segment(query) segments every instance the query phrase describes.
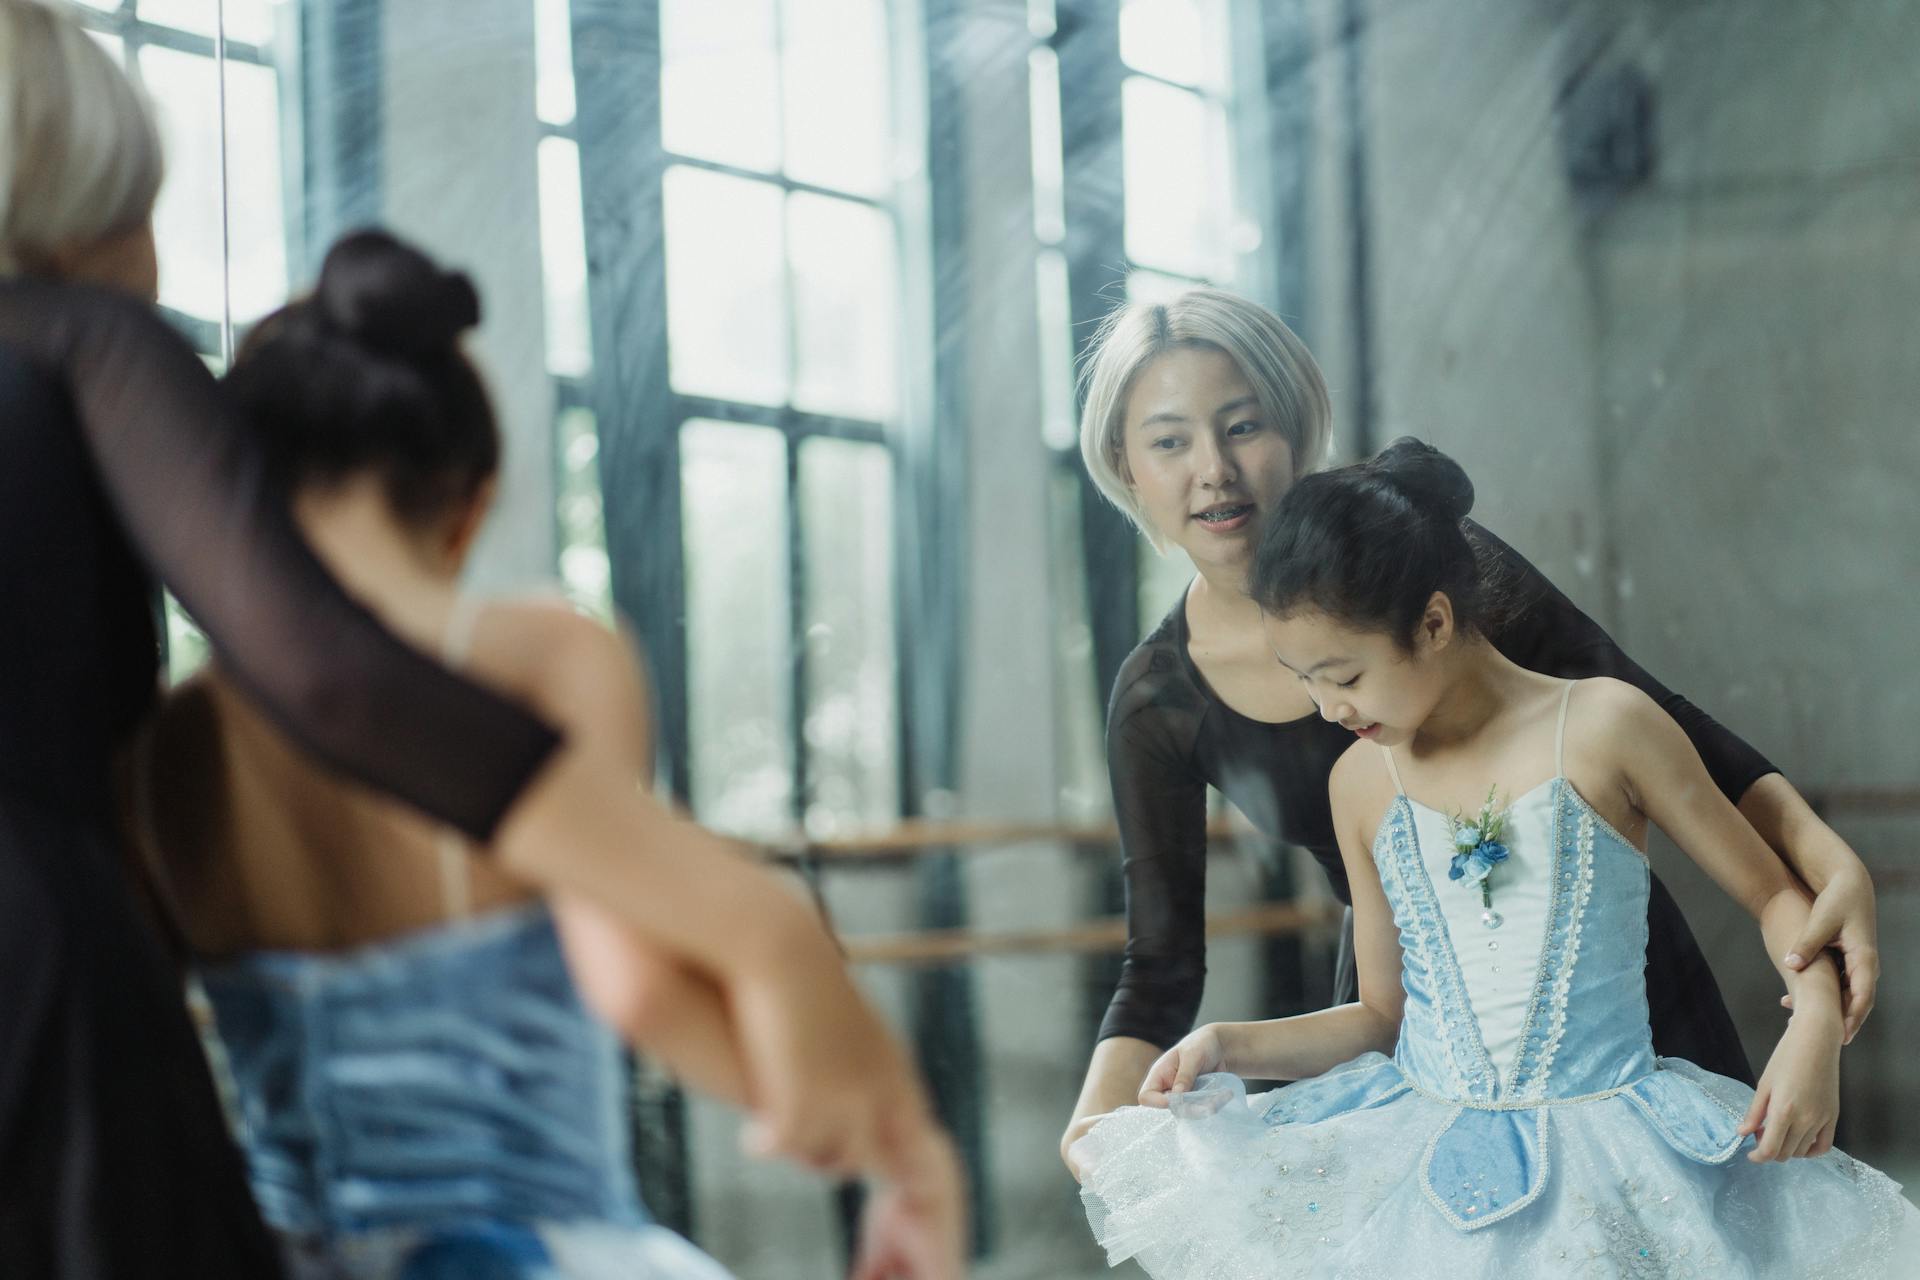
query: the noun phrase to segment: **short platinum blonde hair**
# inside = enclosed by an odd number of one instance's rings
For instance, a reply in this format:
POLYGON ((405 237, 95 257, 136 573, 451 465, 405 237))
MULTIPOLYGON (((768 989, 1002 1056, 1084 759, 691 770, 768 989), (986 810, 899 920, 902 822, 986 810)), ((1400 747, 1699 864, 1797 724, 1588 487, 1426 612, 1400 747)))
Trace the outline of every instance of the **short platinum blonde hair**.
POLYGON ((89 245, 131 232, 151 217, 163 176, 162 148, 157 129, 143 97, 112 59, 61 4, 30 0, 0 0, 0 277, 41 269, 56 252, 70 245, 89 245))
POLYGON ((1084 404, 1080 424, 1081 452, 1089 474, 1101 492, 1132 520, 1158 551, 1162 542, 1135 496, 1125 456, 1125 414, 1131 388, 1140 371, 1155 358, 1173 349, 1217 350, 1232 359, 1251 386, 1263 410, 1286 435, 1293 457, 1296 478, 1318 468, 1327 456, 1332 414, 1323 374, 1303 342, 1276 314, 1253 302, 1224 290, 1194 287, 1163 303, 1133 302, 1116 309, 1100 324, 1082 374, 1084 404))

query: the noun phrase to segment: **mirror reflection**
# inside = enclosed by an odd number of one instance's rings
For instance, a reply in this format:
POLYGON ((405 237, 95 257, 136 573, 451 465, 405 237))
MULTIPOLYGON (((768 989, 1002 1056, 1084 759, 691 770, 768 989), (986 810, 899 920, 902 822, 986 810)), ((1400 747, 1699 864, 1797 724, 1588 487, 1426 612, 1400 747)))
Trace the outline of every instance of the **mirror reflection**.
MULTIPOLYGON (((597 617, 628 619, 648 657, 659 784, 708 826, 760 843, 829 918, 864 989, 914 1051, 967 1166, 977 1275, 1108 1275, 1061 1147, 1072 1121, 1129 1101, 1143 1071, 1193 1024, 1306 1014, 1355 995, 1339 851, 1322 830, 1330 760, 1247 744, 1327 709, 1216 596, 1252 562, 1232 513, 1268 501, 1227 456, 1211 529, 1172 530, 1102 490, 1082 451, 1104 320, 1213 286, 1286 323, 1326 384, 1325 460, 1354 462, 1407 435, 1433 443, 1472 476, 1474 519, 1596 629, 1549 643, 1558 675, 1621 674, 1607 644, 1714 721, 1740 750, 1687 731, 1731 801, 1764 776, 1792 783, 1771 839, 1811 886, 1856 855, 1877 887, 1884 997, 1841 1058, 1839 1146, 1899 1179, 1920 1175, 1920 1132, 1906 1113, 1912 878, 1900 855, 1920 829, 1919 688, 1899 637, 1919 575, 1911 413, 1920 385, 1905 323, 1920 292, 1920 112, 1911 88, 1915 5, 1420 3, 1401 0, 466 0, 87 0, 74 11, 157 107, 169 171, 155 216, 163 312, 217 371, 262 318, 307 288, 342 233, 377 223, 473 277, 485 318, 470 341, 505 436, 497 503, 466 574, 476 592, 552 584, 597 617), (1131 701, 1186 717, 1142 747, 1131 701), (1184 894, 1186 924, 1153 925, 1184 894)), ((638 1063, 630 1120, 649 1209, 741 1277, 834 1275, 848 1255, 853 1200, 808 1174, 742 1155, 739 1117, 638 1063)), ((1658 833, 1650 857, 1697 949, 1647 967, 1654 1022, 1711 1023, 1721 1000, 1663 1013, 1662 983, 1716 985, 1731 1019, 1718 1048, 1762 1069, 1782 1032, 1781 985, 1745 911, 1658 833)), ((1255 381, 1239 361, 1177 378, 1151 354, 1118 374, 1115 480, 1140 498, 1143 419, 1255 381)), ((168 611, 169 671, 183 680, 207 654, 191 621, 168 611)), ((1272 499, 1314 460, 1289 455, 1272 499)), ((1216 482, 1188 474, 1174 507, 1216 482)))

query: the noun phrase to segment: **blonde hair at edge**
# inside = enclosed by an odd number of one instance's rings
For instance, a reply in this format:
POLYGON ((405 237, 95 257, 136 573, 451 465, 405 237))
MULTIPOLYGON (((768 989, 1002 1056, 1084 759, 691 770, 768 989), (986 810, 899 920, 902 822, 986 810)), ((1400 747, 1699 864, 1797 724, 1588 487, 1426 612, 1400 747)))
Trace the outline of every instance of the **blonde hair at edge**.
POLYGON ((0 277, 45 269, 54 254, 65 246, 93 244, 134 230, 151 216, 163 175, 161 140, 140 93, 108 55, 63 8, 36 0, 0 0, 0 277))
POLYGON ((1215 349, 1232 359, 1254 391, 1264 411, 1285 432, 1294 458, 1295 478, 1318 468, 1327 454, 1331 417, 1328 394, 1318 363, 1293 331, 1267 308, 1223 290, 1196 287, 1164 303, 1130 303, 1111 313, 1097 332, 1082 381, 1085 396, 1079 442, 1086 467, 1099 490, 1131 519, 1157 551, 1164 553, 1163 542, 1134 496, 1125 458, 1124 436, 1126 404, 1134 379, 1147 364, 1167 351, 1180 348, 1215 349))

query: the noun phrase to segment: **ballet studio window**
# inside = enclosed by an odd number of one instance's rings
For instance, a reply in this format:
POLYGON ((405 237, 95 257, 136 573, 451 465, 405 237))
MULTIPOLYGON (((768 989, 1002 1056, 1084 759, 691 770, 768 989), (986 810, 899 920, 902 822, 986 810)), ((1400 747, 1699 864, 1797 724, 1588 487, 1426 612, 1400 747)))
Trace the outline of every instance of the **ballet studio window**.
POLYGON ((544 296, 546 365, 555 387, 554 458, 558 568, 569 597, 607 621, 613 616, 611 577, 598 464, 598 426, 587 390, 593 361, 579 143, 574 135, 576 103, 568 0, 534 0, 535 97, 540 133, 536 152, 540 251, 544 296))
POLYGON ((1192 571, 1177 549, 1158 557, 1114 518, 1089 546, 1081 504, 1106 504, 1086 479, 1079 453, 1074 360, 1102 316, 1123 300, 1161 299, 1200 283, 1247 289, 1255 283, 1258 225, 1245 211, 1235 140, 1259 129, 1257 96, 1234 94, 1232 46, 1259 31, 1261 15, 1232 0, 1126 0, 1116 9, 1108 0, 1029 0, 1035 260, 1042 375, 1041 432, 1055 465, 1052 556, 1059 582, 1056 623, 1063 813, 1086 820, 1106 810, 1107 786, 1099 732, 1106 692, 1120 655, 1170 608, 1192 571), (1117 611, 1133 614, 1099 654, 1092 617, 1094 599, 1104 603, 1112 629, 1117 611))
POLYGON ((717 824, 740 831, 790 826, 796 817, 818 835, 845 824, 888 823, 898 814, 892 486, 888 425, 900 413, 900 227, 890 194, 893 151, 889 17, 884 0, 747 0, 720 7, 701 0, 662 0, 662 140, 671 161, 663 177, 670 382, 688 412, 680 427, 693 793, 696 809, 717 824))
MULTIPOLYGON (((625 11, 658 22, 662 296, 629 299, 664 326, 668 390, 649 401, 674 434, 681 517, 676 531, 683 570, 684 669, 655 652, 657 677, 685 683, 687 790, 697 815, 720 829, 764 836, 889 824, 899 817, 900 724, 893 556, 894 429, 901 413, 902 233, 895 187, 894 37, 887 0, 660 0, 625 11)), ((577 594, 608 601, 609 565, 593 406, 594 307, 587 246, 598 242, 582 218, 583 164, 590 198, 600 156, 577 139, 578 95, 595 92, 569 49, 581 12, 566 0, 536 0, 540 187, 550 369, 557 386, 562 573, 577 594)))
MULTIPOLYGON (((275 59, 275 48, 289 37, 285 7, 266 0, 224 0, 224 31, 215 25, 216 7, 205 0, 82 0, 77 11, 89 32, 149 95, 158 119, 168 169, 154 217, 162 311, 217 372, 230 357, 234 335, 286 299, 289 279, 286 210, 290 204, 282 158, 283 84, 275 59)), ((169 600, 167 619, 170 676, 178 679, 204 661, 206 640, 169 600)))

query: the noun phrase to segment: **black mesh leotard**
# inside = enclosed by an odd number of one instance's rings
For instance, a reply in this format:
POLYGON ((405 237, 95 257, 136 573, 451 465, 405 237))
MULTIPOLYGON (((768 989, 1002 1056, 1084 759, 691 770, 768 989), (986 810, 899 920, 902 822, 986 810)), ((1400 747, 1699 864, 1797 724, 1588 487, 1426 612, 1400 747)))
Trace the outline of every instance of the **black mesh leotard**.
MULTIPOLYGON (((1236 713, 1213 694, 1190 659, 1184 601, 1128 656, 1114 687, 1108 714, 1107 756, 1124 860, 1129 936, 1120 980, 1099 1036, 1131 1036, 1165 1047, 1191 1029, 1205 981, 1206 787, 1215 786, 1266 836, 1309 849, 1343 902, 1351 900, 1331 818, 1327 781, 1334 762, 1354 741, 1352 734, 1315 716, 1278 724, 1256 721, 1236 713)), ((1684 729, 1722 792, 1735 801, 1773 765, 1688 700, 1660 685, 1518 553, 1481 529, 1513 601, 1508 622, 1491 637, 1500 651, 1522 667, 1568 679, 1607 675, 1632 683, 1652 696, 1684 729)), ((1647 982, 1655 1050, 1752 1083, 1751 1070, 1711 972, 1672 896, 1655 877, 1650 898, 1647 982)), ((1337 1003, 1356 998, 1349 917, 1334 991, 1337 1003)))
POLYGON ((255 452, 225 414, 208 371, 147 307, 117 295, 38 282, 0 281, 0 726, 0 1276, 39 1280, 257 1280, 279 1274, 278 1260, 254 1209, 168 959, 133 900, 115 845, 110 760, 158 691, 152 582, 167 582, 207 631, 235 678, 290 736, 341 771, 398 796, 475 836, 484 838, 557 742, 548 728, 512 705, 457 678, 391 636, 338 588, 296 533, 282 500, 263 485, 255 452))

